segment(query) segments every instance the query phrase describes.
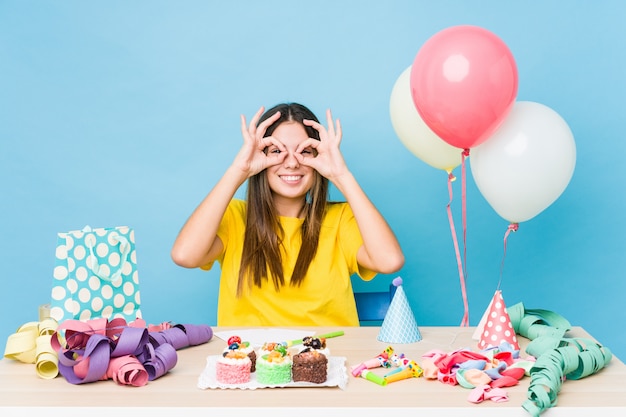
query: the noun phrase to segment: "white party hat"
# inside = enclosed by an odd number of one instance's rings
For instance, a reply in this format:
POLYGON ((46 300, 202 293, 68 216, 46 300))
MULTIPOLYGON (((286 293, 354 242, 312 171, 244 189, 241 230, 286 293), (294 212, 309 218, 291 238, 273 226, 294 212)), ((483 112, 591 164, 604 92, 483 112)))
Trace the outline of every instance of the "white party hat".
POLYGON ((489 315, 495 295, 494 294, 494 298, 492 298, 483 314, 483 315, 472 336, 473 340, 480 340, 483 331, 489 315))
POLYGON ((402 279, 398 277, 393 280, 393 285, 397 287, 394 295, 387 312, 380 331, 377 340, 387 343, 411 343, 420 341, 422 338, 412 310, 402 287, 402 279))

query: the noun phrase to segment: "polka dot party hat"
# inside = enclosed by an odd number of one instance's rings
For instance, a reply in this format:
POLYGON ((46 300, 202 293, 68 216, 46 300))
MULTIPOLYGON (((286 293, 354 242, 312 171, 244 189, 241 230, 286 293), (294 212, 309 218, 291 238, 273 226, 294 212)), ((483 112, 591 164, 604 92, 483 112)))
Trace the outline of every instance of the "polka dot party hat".
POLYGON ((519 350, 519 346, 511 320, 506 310, 506 306, 502 295, 501 290, 497 290, 491 302, 487 315, 483 317, 484 321, 481 331, 478 346, 480 350, 492 347, 497 347, 504 343, 510 344, 514 349, 519 350))
POLYGON ((398 343, 403 344, 417 342, 422 339, 421 334, 418 328, 414 315, 402 286, 402 278, 398 277, 393 280, 393 285, 396 286, 396 290, 385 317, 378 336, 376 340, 388 343, 398 343))

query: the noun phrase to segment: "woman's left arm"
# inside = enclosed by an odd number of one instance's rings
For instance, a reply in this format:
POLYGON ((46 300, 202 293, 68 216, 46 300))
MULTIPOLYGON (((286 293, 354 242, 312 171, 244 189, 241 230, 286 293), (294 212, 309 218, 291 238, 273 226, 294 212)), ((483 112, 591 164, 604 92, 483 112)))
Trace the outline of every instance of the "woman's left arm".
POLYGON ((348 172, 333 182, 349 203, 358 225, 363 241, 363 246, 358 250, 357 257, 359 264, 369 269, 386 274, 394 273, 401 269, 405 260, 397 238, 383 217, 364 192, 352 174, 348 172))
POLYGON ((387 274, 394 273, 401 269, 404 264, 405 259, 399 243, 395 235, 384 218, 362 189, 358 182, 349 170, 339 149, 342 135, 340 120, 333 121, 331 111, 327 110, 327 117, 328 129, 315 121, 305 120, 305 124, 310 125, 320 133, 320 140, 310 139, 301 143, 296 156, 302 164, 312 167, 334 184, 346 199, 353 212, 363 240, 363 245, 357 253, 357 260, 360 265, 371 270, 387 274), (309 147, 316 149, 318 155, 306 154, 300 152, 309 147))

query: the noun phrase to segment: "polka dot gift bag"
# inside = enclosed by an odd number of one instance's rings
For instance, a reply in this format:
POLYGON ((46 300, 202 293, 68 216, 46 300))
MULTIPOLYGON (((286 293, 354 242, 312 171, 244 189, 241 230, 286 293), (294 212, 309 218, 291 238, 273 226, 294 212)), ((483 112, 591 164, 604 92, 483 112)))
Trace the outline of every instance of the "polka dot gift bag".
POLYGON ((123 318, 129 323, 141 317, 140 306, 140 296, 134 235, 134 230, 126 226, 92 229, 88 226, 81 230, 58 234, 56 257, 51 295, 50 315, 60 323, 68 319, 79 320, 88 320, 96 318, 123 318))

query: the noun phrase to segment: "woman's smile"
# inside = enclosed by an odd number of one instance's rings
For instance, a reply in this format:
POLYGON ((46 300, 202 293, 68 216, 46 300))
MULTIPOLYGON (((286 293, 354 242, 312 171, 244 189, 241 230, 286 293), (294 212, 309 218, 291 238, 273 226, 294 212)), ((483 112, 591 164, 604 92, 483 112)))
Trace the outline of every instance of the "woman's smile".
POLYGON ((300 175, 280 175, 279 177, 286 183, 291 184, 295 184, 299 182, 302 178, 304 176, 300 175))

